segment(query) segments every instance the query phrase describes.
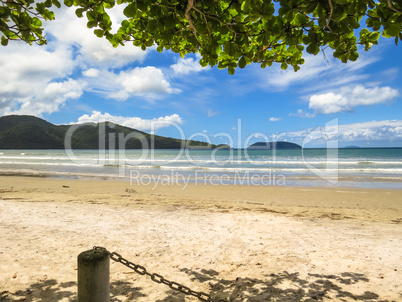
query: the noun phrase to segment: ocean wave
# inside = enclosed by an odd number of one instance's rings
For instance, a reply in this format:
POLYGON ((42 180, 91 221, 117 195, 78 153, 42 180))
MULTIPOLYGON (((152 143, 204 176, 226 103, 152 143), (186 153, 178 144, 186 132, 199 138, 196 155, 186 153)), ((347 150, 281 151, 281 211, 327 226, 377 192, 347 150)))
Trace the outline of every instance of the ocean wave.
POLYGON ((103 163, 113 161, 128 165, 136 165, 147 164, 161 166, 181 164, 185 165, 192 164, 199 166, 211 166, 246 165, 260 166, 303 165, 307 163, 311 165, 327 165, 350 166, 359 165, 357 166, 373 165, 402 166, 402 160, 398 159, 394 160, 368 159, 351 160, 324 158, 287 158, 279 158, 267 160, 263 160, 254 158, 224 159, 198 158, 162 158, 158 157, 144 158, 139 157, 135 159, 124 156, 124 158, 114 154, 99 155, 98 153, 94 154, 88 154, 80 155, 75 158, 70 158, 59 154, 55 156, 47 154, 44 156, 35 156, 34 154, 22 153, 19 155, 6 155, 1 151, 0 156, 1 161, 12 160, 16 161, 20 160, 24 161, 31 160, 36 162, 41 161, 72 161, 76 163, 82 162, 98 162, 103 163))
POLYGON ((23 165, 42 166, 64 166, 69 167, 67 166, 76 167, 101 167, 104 166, 100 164, 96 164, 74 163, 55 163, 35 162, 20 162, 22 161, 14 162, 4 162, 0 161, 0 164, 7 165, 7 164, 16 165, 23 165))

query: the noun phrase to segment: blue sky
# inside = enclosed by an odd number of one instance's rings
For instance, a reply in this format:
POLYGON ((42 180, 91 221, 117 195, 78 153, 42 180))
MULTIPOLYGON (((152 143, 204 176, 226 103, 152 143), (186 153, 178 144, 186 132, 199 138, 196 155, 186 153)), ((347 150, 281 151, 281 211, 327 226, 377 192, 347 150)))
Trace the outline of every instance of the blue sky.
MULTIPOLYGON (((257 141, 278 139, 297 142, 307 147, 325 146, 330 141, 336 141, 339 146, 357 145, 364 147, 375 146, 402 147, 402 65, 401 46, 396 46, 392 39, 381 39, 379 46, 374 46, 368 53, 362 50, 358 61, 345 64, 333 58, 330 48, 316 56, 305 56, 306 62, 296 74, 292 68, 284 72, 278 66, 262 69, 257 65, 250 65, 231 76, 224 70, 213 68, 200 68, 197 55, 190 55, 182 59, 179 55, 166 51, 160 54, 151 48, 145 52, 131 45, 114 49, 105 41, 94 36, 91 30, 86 28, 85 20, 76 18, 73 9, 63 9, 56 12, 56 20, 45 25, 49 41, 47 46, 29 46, 19 42, 14 42, 0 49, 0 115, 19 114, 35 115, 56 124, 66 124, 91 121, 95 122, 109 120, 131 127, 165 136, 193 138, 199 140, 209 140, 214 143, 226 143, 238 147, 250 144, 257 141)), ((121 8, 112 12, 112 21, 117 24, 122 18, 121 8)))

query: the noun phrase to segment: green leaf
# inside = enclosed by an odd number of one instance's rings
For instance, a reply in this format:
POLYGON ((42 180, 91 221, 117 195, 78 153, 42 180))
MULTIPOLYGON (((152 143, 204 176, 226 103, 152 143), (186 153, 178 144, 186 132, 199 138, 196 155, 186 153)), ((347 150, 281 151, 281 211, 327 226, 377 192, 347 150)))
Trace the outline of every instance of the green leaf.
POLYGON ((78 16, 76 17, 82 18, 83 16, 84 9, 83 8, 79 8, 77 10, 76 8, 75 14, 78 16))
POLYGON ((73 5, 74 1, 72 0, 64 0, 64 4, 68 7, 71 7, 73 5))
POLYGON ((42 3, 37 3, 36 5, 36 9, 41 15, 45 9, 45 5, 42 3))
POLYGON ((229 66, 228 68, 228 72, 231 76, 232 75, 235 73, 235 68, 231 66, 229 66))
POLYGON ((45 7, 49 7, 48 8, 52 6, 52 1, 50 0, 46 0, 44 3, 45 7))
POLYGON ((384 31, 385 35, 390 36, 398 36, 400 34, 401 30, 401 25, 399 24, 392 23, 388 25, 384 31))
POLYGON ((286 70, 288 68, 288 64, 284 62, 282 62, 281 67, 282 70, 286 70))
POLYGON ((90 28, 96 27, 98 23, 97 21, 90 21, 88 22, 87 23, 87 27, 90 28))
POLYGON ((35 17, 32 19, 32 26, 36 28, 38 28, 42 26, 42 21, 39 19, 35 17))
POLYGON ((157 51, 160 53, 162 53, 164 47, 160 45, 158 46, 157 47, 157 51))
POLYGON ((102 38, 104 34, 104 30, 100 29, 95 29, 94 32, 97 37, 102 38))
POLYGON ((176 23, 176 19, 172 16, 174 15, 171 15, 167 16, 164 20, 165 27, 168 29, 171 29, 175 27, 177 22, 176 23))
POLYGON ((300 24, 302 25, 309 22, 310 21, 309 17, 305 16, 307 15, 301 14, 299 13, 296 17, 294 21, 294 24, 300 24))
POLYGON ((52 0, 52 3, 58 8, 62 7, 61 6, 61 3, 57 0, 52 0))
POLYGON ((244 68, 246 67, 247 63, 245 58, 243 57, 245 56, 241 57, 239 61, 238 66, 243 69, 244 68))
POLYGON ((373 43, 376 42, 377 42, 378 38, 379 40, 380 34, 379 32, 372 32, 368 37, 369 41, 373 43))
POLYGON ((319 46, 316 44, 311 44, 307 47, 306 51, 310 54, 314 54, 314 55, 318 54, 319 50, 319 46))
POLYGON ((350 54, 349 59, 352 61, 356 61, 358 59, 359 55, 357 52, 354 52, 350 54))
POLYGON ((201 58, 199 63, 201 63, 199 64, 203 67, 207 67, 208 66, 208 62, 203 58, 201 58))
POLYGON ((8 41, 9 41, 6 37, 2 36, 1 39, 1 45, 6 46, 8 45, 8 41))
POLYGON ((158 22, 155 20, 150 20, 147 25, 147 29, 149 32, 153 32, 157 29, 158 25, 158 22))
POLYGON ((98 18, 97 13, 91 10, 90 10, 86 12, 86 15, 89 21, 94 21, 98 20, 98 18))
POLYGON ((130 17, 135 17, 137 13, 137 6, 135 2, 130 3, 126 8, 125 8, 123 12, 125 16, 130 17))

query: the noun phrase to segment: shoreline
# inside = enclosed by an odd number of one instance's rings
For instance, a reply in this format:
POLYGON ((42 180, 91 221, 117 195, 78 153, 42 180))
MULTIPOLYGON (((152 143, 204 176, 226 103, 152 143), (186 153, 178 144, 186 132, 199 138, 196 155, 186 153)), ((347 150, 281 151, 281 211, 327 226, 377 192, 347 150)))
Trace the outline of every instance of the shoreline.
POLYGON ((177 150, 154 150, 150 153, 142 150, 127 150, 121 154, 114 150, 78 150, 72 155, 63 150, 58 151, 52 150, 17 150, 5 151, 0 157, 0 174, 16 175, 20 174, 69 179, 89 179, 130 180, 144 182, 168 183, 169 182, 190 184, 194 183, 201 184, 205 182, 212 184, 233 185, 318 187, 349 188, 385 188, 402 190, 402 159, 400 153, 386 149, 382 151, 368 149, 357 151, 340 149, 338 153, 310 150, 303 153, 286 150, 281 150, 277 152, 267 152, 259 150, 250 150, 250 154, 242 152, 230 152, 226 150, 202 152, 198 150, 183 151, 177 150))
POLYGON ((207 172, 203 170, 170 170, 161 171, 157 170, 135 169, 130 171, 130 176, 120 176, 117 172, 112 174, 67 172, 46 171, 34 170, 21 170, 17 171, 4 169, 0 170, 0 177, 25 177, 59 179, 87 181, 110 181, 131 182, 152 184, 152 186, 182 186, 187 187, 188 185, 235 186, 253 186, 276 187, 294 187, 301 188, 306 187, 313 188, 354 189, 379 189, 402 190, 402 186, 401 177, 388 175, 378 176, 373 177, 368 175, 352 176, 339 175, 338 177, 328 176, 323 178, 316 175, 288 175, 282 174, 277 171, 270 170, 265 173, 233 172, 221 173, 223 172, 207 172))
MULTIPOLYGON (((103 246, 144 267, 149 271, 189 287, 229 301, 305 300, 332 301, 397 301, 402 297, 402 257, 397 251, 402 250, 402 195, 400 190, 293 187, 225 186, 188 186, 185 191, 177 187, 158 187, 155 191, 149 186, 132 186, 122 181, 79 180, 31 177, 0 176, 0 301, 32 301, 67 302, 76 301, 76 258, 78 254, 95 246, 103 246)), ((120 264, 111 262, 111 301, 170 302, 199 300, 173 291, 163 285, 153 283, 149 278, 134 273, 120 264)))
POLYGON ((82 179, 73 179, 21 176, 0 176, 0 199, 13 199, 37 202, 50 202, 61 201, 81 204, 86 203, 90 198, 92 203, 115 205, 123 204, 127 205, 156 206, 178 206, 191 209, 200 209, 219 208, 223 210, 267 211, 287 216, 308 217, 314 218, 329 217, 333 219, 354 219, 377 222, 402 223, 402 191, 397 189, 377 189, 316 187, 282 186, 273 186, 189 184, 185 187, 177 184, 156 186, 152 183, 145 185, 130 185, 130 181, 114 180, 82 179))

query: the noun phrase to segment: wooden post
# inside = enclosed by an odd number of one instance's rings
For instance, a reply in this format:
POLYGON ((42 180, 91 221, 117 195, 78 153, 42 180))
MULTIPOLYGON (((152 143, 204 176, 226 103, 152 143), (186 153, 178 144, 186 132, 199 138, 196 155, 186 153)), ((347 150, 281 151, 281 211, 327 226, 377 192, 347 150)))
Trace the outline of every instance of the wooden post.
POLYGON ((109 283, 110 260, 108 252, 103 249, 93 249, 81 253, 78 257, 78 302, 110 302, 109 283))

